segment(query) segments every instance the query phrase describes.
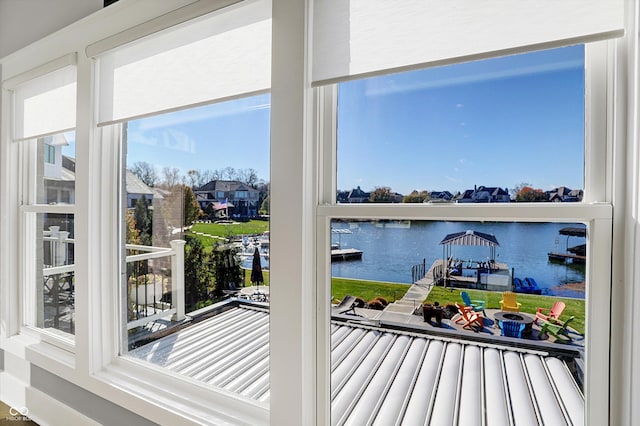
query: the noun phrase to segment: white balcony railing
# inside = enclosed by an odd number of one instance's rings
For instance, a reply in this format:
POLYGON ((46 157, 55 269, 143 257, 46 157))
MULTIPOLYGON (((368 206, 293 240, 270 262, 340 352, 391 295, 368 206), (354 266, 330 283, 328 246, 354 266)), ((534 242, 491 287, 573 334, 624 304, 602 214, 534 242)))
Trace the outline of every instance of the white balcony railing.
MULTIPOLYGON (((172 240, 169 248, 126 244, 127 253, 136 253, 126 256, 127 272, 127 290, 129 302, 129 318, 127 329, 138 327, 159 319, 171 316, 172 321, 182 321, 185 317, 184 249, 185 240, 172 240)), ((69 232, 59 230, 56 225, 44 231, 43 239, 45 244, 43 274, 45 299, 53 308, 52 326, 58 328, 59 318, 69 310, 73 311, 75 275, 74 254, 75 239, 69 238, 69 232)), ((72 321, 70 328, 73 329, 72 321)))
POLYGON ((182 321, 185 317, 184 251, 185 240, 172 240, 169 248, 126 244, 127 252, 137 252, 126 256, 128 297, 130 302, 129 318, 127 329, 143 326, 153 321, 171 316, 172 321, 182 321), (170 288, 170 302, 164 297, 170 288))

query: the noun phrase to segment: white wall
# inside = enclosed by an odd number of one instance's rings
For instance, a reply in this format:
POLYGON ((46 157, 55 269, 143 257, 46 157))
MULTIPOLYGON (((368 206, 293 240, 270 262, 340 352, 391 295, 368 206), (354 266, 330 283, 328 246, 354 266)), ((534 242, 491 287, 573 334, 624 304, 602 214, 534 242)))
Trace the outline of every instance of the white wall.
POLYGON ((103 0, 0 0, 0 58, 5 56, 94 12, 102 8, 103 0))

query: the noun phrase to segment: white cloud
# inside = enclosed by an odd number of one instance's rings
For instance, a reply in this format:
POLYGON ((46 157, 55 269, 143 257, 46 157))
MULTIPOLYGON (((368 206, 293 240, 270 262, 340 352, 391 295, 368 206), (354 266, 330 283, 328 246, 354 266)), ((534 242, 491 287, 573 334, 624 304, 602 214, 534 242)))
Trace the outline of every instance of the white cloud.
POLYGON ((127 143, 135 143, 143 145, 156 146, 158 145, 158 139, 155 137, 148 136, 140 132, 137 131, 133 132, 128 132, 127 143))
POLYGON ((582 60, 568 60, 557 62, 524 66, 516 68, 511 67, 478 73, 469 73, 458 76, 431 80, 413 81, 403 84, 394 84, 385 86, 367 87, 366 96, 379 96, 427 89, 448 87, 479 82, 498 80, 526 75, 557 71, 578 68, 583 66, 582 60))
POLYGON ((163 142, 164 147, 170 149, 174 150, 189 153, 194 155, 196 151, 195 148, 196 144, 194 140, 185 133, 172 129, 168 129, 162 132, 163 142))
POLYGON ((238 100, 234 102, 209 105, 204 107, 188 109, 146 118, 140 120, 139 127, 140 130, 148 130, 173 126, 227 116, 231 116, 243 113, 270 108, 270 103, 263 103, 256 105, 251 104, 254 100, 250 99, 248 100, 238 100))

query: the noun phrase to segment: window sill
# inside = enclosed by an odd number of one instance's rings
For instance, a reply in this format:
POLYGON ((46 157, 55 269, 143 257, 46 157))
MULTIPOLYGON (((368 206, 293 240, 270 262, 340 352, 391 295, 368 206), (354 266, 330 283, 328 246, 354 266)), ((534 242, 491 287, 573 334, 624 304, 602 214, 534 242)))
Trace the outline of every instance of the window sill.
POLYGON ((171 373, 147 363, 119 356, 114 362, 92 376, 92 391, 104 398, 124 407, 152 421, 164 424, 230 424, 265 425, 269 424, 269 412, 268 405, 250 401, 238 395, 220 390, 188 378, 171 373))
POLYGON ((2 349, 15 356, 31 363, 52 373, 70 380, 76 375, 75 368, 75 355, 71 352, 41 340, 37 336, 26 334, 21 334, 5 339, 1 344, 2 349))

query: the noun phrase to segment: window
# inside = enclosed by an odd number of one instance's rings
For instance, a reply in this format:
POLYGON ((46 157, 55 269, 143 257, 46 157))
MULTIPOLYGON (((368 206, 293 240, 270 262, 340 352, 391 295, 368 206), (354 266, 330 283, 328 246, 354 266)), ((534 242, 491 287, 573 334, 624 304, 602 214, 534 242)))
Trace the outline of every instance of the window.
MULTIPOLYGON (((604 141, 584 142, 585 117, 591 112, 585 107, 584 46, 576 46, 348 81, 320 90, 328 103, 336 93, 335 151, 324 158, 335 175, 324 189, 337 188, 329 204, 318 207, 319 222, 327 224, 318 238, 326 243, 326 254, 318 255, 322 264, 330 263, 329 290, 318 297, 331 299, 330 316, 331 384, 327 402, 331 409, 331 422, 341 422, 366 415, 370 421, 381 421, 397 411, 405 420, 428 421, 435 418, 446 418, 440 398, 449 391, 441 376, 417 376, 423 363, 436 356, 446 371, 449 345, 438 355, 432 354, 444 327, 448 338, 457 333, 464 354, 490 343, 501 345, 503 291, 514 291, 523 307, 517 315, 524 326, 523 337, 535 345, 539 339, 565 339, 548 333, 536 319, 537 307, 550 309, 556 300, 571 306, 560 319, 573 322, 572 344, 580 354, 589 349, 583 344, 594 332, 583 325, 588 322, 584 289, 594 289, 592 256, 606 252, 609 240, 594 237, 611 223, 610 211, 604 211, 604 221, 597 220, 603 212, 580 203, 584 187, 583 177, 594 163, 584 165, 588 153, 604 141), (461 320, 456 302, 464 306, 460 293, 465 291, 475 302, 482 325, 461 320), (440 395, 427 406, 415 412, 412 407, 416 381, 420 382, 420 391, 440 395), (414 353, 421 339, 408 341, 391 324, 403 324, 402 329, 427 336, 424 352, 414 353), (532 161, 549 140, 549 149, 563 153, 558 164, 546 158, 532 161), (394 406, 383 397, 389 387, 402 390, 403 405, 394 406), (381 327, 382 337, 370 336, 352 324, 360 322, 365 327, 381 327), (527 215, 534 201, 546 201, 547 206, 527 215), (369 398, 382 400, 379 410, 370 411, 369 398), (403 369, 417 372, 404 383, 403 369), (535 169, 519 167, 524 157, 535 169), (514 116, 498 113, 504 106, 514 116), (465 328, 485 331, 480 333, 466 332, 465 328)), ((566 382, 584 384, 584 360, 580 355, 566 365, 577 374, 566 382)), ((460 374, 461 393, 467 392, 467 380, 493 380, 488 369, 482 379, 460 374)), ((488 416, 487 421, 499 414, 485 406, 477 415, 488 416)), ((586 414, 586 403, 573 419, 578 421, 586 414)))
POLYGON ((22 267, 19 274, 22 284, 23 324, 26 332, 35 331, 45 338, 51 337, 55 343, 67 349, 72 346, 75 332, 75 210, 73 204, 75 188, 75 133, 71 130, 75 127, 76 83, 75 55, 68 55, 30 72, 5 82, 5 86, 11 90, 13 103, 13 139, 17 145, 18 159, 20 213, 19 226, 20 237, 19 252, 22 267))
MULTIPOLYGON (((165 334, 157 324, 150 331, 148 325, 162 317, 168 326, 203 316, 209 306, 223 303, 233 297, 253 297, 253 276, 255 249, 259 252, 260 267, 264 269, 261 284, 268 283, 269 249, 269 222, 253 220, 241 223, 232 219, 240 216, 249 217, 247 204, 223 200, 214 201, 215 187, 220 181, 211 177, 222 174, 220 170, 233 169, 229 182, 239 181, 246 185, 252 185, 263 198, 268 197, 269 166, 267 161, 270 111, 269 95, 260 95, 131 121, 126 124, 126 137, 122 137, 122 152, 126 152, 123 177, 128 207, 121 210, 126 223, 125 229, 127 316, 128 344, 123 353, 129 351, 134 358, 145 349, 135 349, 165 334), (215 132, 236 143, 227 148, 208 139, 215 132), (242 182, 249 169, 259 178, 254 182, 242 182), (242 150, 235 149, 235 144, 249 140, 254 141, 242 150), (175 263, 183 259, 184 276, 180 276, 175 263)), ((246 195, 246 190, 235 193, 246 195)))
MULTIPOLYGON (((20 142, 22 174, 26 179, 22 182, 35 182, 33 186, 24 184, 21 189, 24 202, 20 208, 23 238, 22 251, 25 266, 23 271, 25 303, 25 316, 24 321, 26 325, 55 332, 64 332, 59 337, 66 340, 75 333, 75 216, 73 206, 70 202, 75 191, 75 171, 64 167, 61 161, 51 168, 47 161, 47 154, 52 146, 40 138, 20 142)), ((73 131, 52 136, 64 158, 75 160, 75 137, 73 131)))
POLYGON ((44 161, 47 163, 51 164, 55 164, 55 147, 51 146, 53 145, 45 144, 44 149, 44 161))
POLYGON ((563 48, 381 76, 342 83, 338 88, 338 160, 338 189, 350 203, 360 200, 364 191, 375 202, 394 201, 417 202, 485 203, 519 201, 581 201, 584 184, 584 46, 572 46, 563 48))
MULTIPOLYGON (((634 382, 619 365, 631 362, 627 308, 611 315, 608 300, 619 303, 630 293, 635 257, 626 227, 633 222, 634 196, 625 186, 637 170, 624 158, 638 143, 624 131, 635 111, 630 88, 621 82, 632 75, 634 29, 622 0, 599 2, 568 0, 541 7, 538 2, 491 5, 475 2, 325 0, 282 3, 258 0, 201 1, 121 2, 0 60, 3 81, 0 156, 3 249, 0 254, 0 347, 18 362, 5 363, 0 380, 28 392, 21 366, 39 367, 156 423, 195 423, 302 424, 314 419, 319 425, 386 414, 392 424, 398 417, 371 392, 382 388, 398 396, 397 387, 380 386, 381 370, 392 371, 396 365, 361 362, 357 378, 331 342, 333 326, 346 334, 345 323, 331 323, 330 298, 345 299, 336 282, 349 275, 350 262, 331 263, 332 246, 362 249, 362 262, 368 262, 373 245, 399 262, 377 261, 363 279, 376 282, 399 265, 412 283, 411 269, 427 273, 440 255, 422 261, 420 251, 406 248, 419 229, 434 227, 432 250, 448 234, 491 228, 553 228, 559 252, 575 246, 559 233, 562 228, 586 228, 585 378, 583 415, 595 424, 616 423, 631 399, 625 392, 634 382), (380 130, 380 123, 419 127, 402 95, 380 94, 372 104, 384 113, 357 121, 352 114, 376 112, 365 104, 350 109, 344 98, 369 84, 446 72, 524 52, 547 55, 546 50, 569 45, 584 52, 584 106, 570 109, 584 115, 583 148, 544 159, 574 161, 583 166, 572 178, 542 185, 525 176, 530 160, 504 159, 502 172, 513 166, 507 179, 483 180, 498 168, 485 168, 460 186, 437 183, 442 173, 430 173, 448 162, 446 156, 411 155, 399 142, 373 150, 355 138, 359 132, 372 142, 381 132, 354 131, 354 121, 380 130), (154 368, 149 363, 174 360, 150 348, 177 349, 184 335, 175 333, 145 346, 145 332, 177 324, 176 296, 170 284, 179 250, 170 244, 191 233, 214 244, 251 223, 256 210, 270 232, 233 241, 233 248, 246 255, 252 246, 269 266, 269 316, 262 284, 241 303, 253 304, 244 324, 252 331, 269 329, 267 361, 262 351, 251 351, 259 339, 233 340, 247 356, 229 358, 222 375, 188 362, 154 368), (251 157, 253 140, 224 139, 219 128, 209 130, 207 142, 194 144, 182 127, 215 122, 251 127, 234 119, 255 114, 267 120, 254 129, 268 148, 251 157), (185 208, 166 211, 155 205, 161 197, 180 198, 169 189, 189 186, 204 216, 185 231, 185 208), (265 185, 236 202, 231 171, 253 168, 268 157, 271 167, 256 174, 265 185), (524 182, 544 191, 564 187, 578 193, 546 194, 553 203, 505 202, 524 182), (144 171, 133 166, 146 161, 163 180, 135 188, 127 170, 144 183, 144 171), (217 105, 227 108, 245 103, 254 110, 222 111, 219 117, 193 117, 217 105), (234 394, 201 383, 205 376, 228 379, 234 394), (258 359, 250 376, 237 375, 229 366, 258 359), (151 217, 152 232, 141 233, 132 223, 137 205, 141 224, 151 217), (37 184, 39 170, 58 168, 61 177, 37 184), (71 350, 74 333, 79 346, 74 362, 47 343, 71 350), (178 155, 192 146, 197 163, 184 162, 178 155), (77 157, 78 184, 71 189, 63 183, 71 177, 77 157), (469 191, 474 202, 454 203, 457 192, 469 191), (44 141, 55 148, 55 164, 46 161, 44 141), (33 80, 54 74, 57 78, 22 91, 33 80), (378 381, 368 390, 347 380, 358 379, 378 381), (127 244, 127 229, 149 244, 127 244), (227 148, 246 157, 237 164, 229 162, 227 148), (406 188, 389 180, 413 174, 406 188), (31 345, 31 336, 46 336, 41 344, 31 345), (212 234, 210 230, 216 220, 224 233, 212 234), (71 66, 73 79, 56 72, 71 66), (198 147, 216 147, 216 151, 201 155, 198 147), (178 364, 191 368, 191 372, 176 372, 178 364), (53 140, 60 134, 67 141, 59 145, 53 140), (78 52, 55 60, 59 52, 78 52), (355 407, 359 396, 369 403, 355 407), (75 84, 77 54, 79 90, 75 84), (332 378, 336 370, 345 381, 332 378), (624 42, 604 40, 620 36, 624 42)), ((451 272, 482 282, 487 255, 455 252, 451 272)), ((202 298, 202 310, 184 312, 183 332, 205 326, 218 305, 202 298)), ((503 248, 509 239, 491 230, 501 245, 495 255, 518 254, 533 259, 532 247, 503 248)), ((582 271, 556 264, 552 277, 578 283, 582 271)), ((510 276, 535 278, 540 287, 547 283, 515 258, 503 263, 522 265, 510 276)), ((346 325, 367 336, 387 320, 350 323, 346 325)), ((444 418, 421 402, 408 418, 444 418)), ((396 330, 382 338, 424 344, 411 332, 396 330)), ((438 393, 454 401, 467 396, 445 381, 438 393)), ((454 124, 459 131, 472 123, 442 120, 429 125, 454 124)), ((556 244, 544 237, 543 263, 556 244)), ((212 360, 200 348, 181 354, 212 360)), ((485 160, 481 149, 463 147, 477 160, 485 160)), ((223 359, 229 340, 215 346, 223 359)), ((459 102, 453 113, 467 111, 469 103, 459 102)), ((404 345, 385 346, 397 356, 404 345)), ((471 393, 490 403, 489 392, 471 393)), ((515 413, 503 423, 531 416, 515 413)), ((473 359, 479 352, 472 348, 463 354, 473 359)), ((460 424, 471 410, 458 411, 460 424)), ((446 145, 436 143, 434 150, 442 154, 446 145)), ((514 146, 498 146, 500 156, 514 146)), ((227 302, 238 291, 229 287, 227 302)), ((237 258, 221 257, 230 266, 237 258)), ((581 126, 572 121, 571 134, 581 126)))
MULTIPOLYGON (((165 345, 163 338, 181 339, 173 334, 184 326, 194 324, 236 305, 260 303, 257 309, 264 311, 268 308, 269 222, 252 220, 258 209, 246 202, 248 189, 268 198, 269 163, 271 2, 253 1, 238 4, 98 54, 96 66, 100 71, 101 102, 98 114, 103 142, 118 170, 119 201, 108 200, 118 213, 119 250, 121 262, 118 285, 120 314, 119 347, 120 362, 137 366, 140 359, 149 362, 148 367, 166 367, 165 374, 174 369, 149 352, 165 345), (233 195, 243 197, 238 203, 233 195)), ((220 398, 217 378, 233 371, 231 365, 216 374, 192 375, 187 369, 181 373, 197 386, 212 383, 208 391, 220 398)), ((223 336, 211 337, 221 351, 232 350, 236 345, 223 336)), ((179 351, 188 358, 180 362, 197 362, 189 352, 179 351)), ((249 397, 249 403, 265 405, 249 397)), ((166 360, 180 355, 177 351, 166 360)), ((263 354, 268 363, 268 351, 263 354)))

